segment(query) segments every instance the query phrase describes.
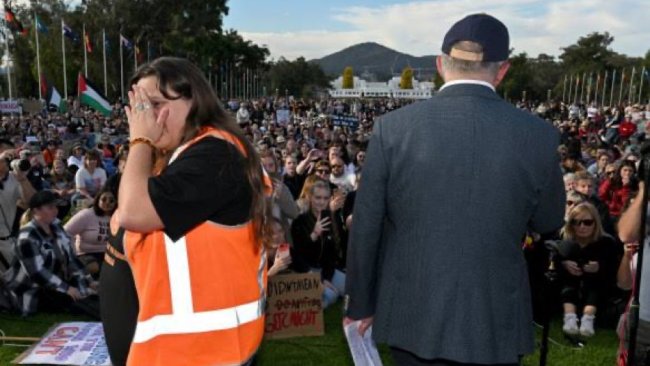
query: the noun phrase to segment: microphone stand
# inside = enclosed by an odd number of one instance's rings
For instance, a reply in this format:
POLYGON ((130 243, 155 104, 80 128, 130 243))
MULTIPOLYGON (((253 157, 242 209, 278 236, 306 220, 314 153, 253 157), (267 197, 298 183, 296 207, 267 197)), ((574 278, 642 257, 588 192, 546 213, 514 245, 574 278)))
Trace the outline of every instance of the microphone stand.
MULTIPOLYGON (((637 253, 637 260, 634 286, 633 291, 632 300, 629 311, 628 319, 630 327, 630 333, 628 345, 627 360, 627 366, 634 366, 636 362, 636 344, 639 321, 639 296, 643 265, 643 260, 645 244, 647 212, 648 188, 650 184, 650 145, 646 145, 641 148, 642 158, 640 166, 640 173, 641 178, 644 183, 644 187, 642 197, 642 206, 641 219, 639 229, 639 240, 640 244, 637 253)), ((647 306, 650 304, 644 304, 647 306)))

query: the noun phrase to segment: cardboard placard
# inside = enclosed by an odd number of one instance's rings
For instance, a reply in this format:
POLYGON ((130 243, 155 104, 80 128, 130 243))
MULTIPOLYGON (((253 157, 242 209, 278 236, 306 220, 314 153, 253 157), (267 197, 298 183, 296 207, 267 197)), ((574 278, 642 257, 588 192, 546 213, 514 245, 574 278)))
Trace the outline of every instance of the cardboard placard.
POLYGON ((269 278, 267 290, 267 305, 265 331, 265 337, 269 339, 275 339, 304 336, 322 336, 324 332, 322 301, 322 287, 319 273, 297 273, 293 274, 277 275, 269 278))
POLYGON ((23 102, 23 111, 27 113, 40 113, 43 109, 44 108, 43 103, 39 100, 26 100, 24 101, 23 102))
POLYGON ((23 365, 71 365, 75 366, 90 365, 110 366, 111 362, 105 340, 102 323, 97 322, 71 322, 57 324, 50 329, 41 340, 18 357, 13 363, 23 365))

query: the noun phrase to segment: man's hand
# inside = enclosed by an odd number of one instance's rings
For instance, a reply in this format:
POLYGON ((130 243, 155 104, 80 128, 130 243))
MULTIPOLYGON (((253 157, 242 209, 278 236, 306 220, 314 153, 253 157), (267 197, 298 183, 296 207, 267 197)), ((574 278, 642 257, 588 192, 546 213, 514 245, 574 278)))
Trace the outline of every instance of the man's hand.
MULTIPOLYGON (((366 331, 372 326, 374 319, 374 317, 366 317, 368 318, 359 319, 360 323, 358 328, 359 334, 362 338, 364 336, 366 331)), ((357 320, 353 319, 352 319, 348 317, 344 317, 343 321, 343 325, 345 326, 357 320)))

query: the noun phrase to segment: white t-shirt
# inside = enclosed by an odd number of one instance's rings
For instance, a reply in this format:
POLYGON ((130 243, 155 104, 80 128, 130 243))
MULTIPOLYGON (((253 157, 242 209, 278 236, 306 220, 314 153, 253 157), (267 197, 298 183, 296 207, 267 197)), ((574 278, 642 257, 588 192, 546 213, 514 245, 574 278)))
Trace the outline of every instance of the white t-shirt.
POLYGON ((77 171, 75 178, 75 182, 77 190, 81 188, 85 188, 89 194, 93 196, 97 194, 107 180, 106 172, 101 168, 96 168, 92 174, 84 167, 77 171))
POLYGON ((94 207, 90 207, 80 211, 69 220, 64 227, 65 231, 74 238, 74 243, 75 254, 80 255, 90 253, 100 253, 104 252, 109 235, 109 226, 110 216, 97 216, 94 211, 94 207))
POLYGON ((76 165, 80 170, 84 165, 83 163, 84 161, 84 157, 77 158, 76 156, 72 155, 68 158, 67 162, 68 166, 76 165))

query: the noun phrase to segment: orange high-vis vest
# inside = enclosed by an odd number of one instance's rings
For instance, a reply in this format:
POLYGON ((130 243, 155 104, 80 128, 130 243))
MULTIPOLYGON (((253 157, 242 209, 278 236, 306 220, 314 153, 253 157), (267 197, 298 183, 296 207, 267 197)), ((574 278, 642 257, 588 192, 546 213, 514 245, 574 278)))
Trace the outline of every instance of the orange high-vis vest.
MULTIPOLYGON (((206 220, 174 243, 161 229, 145 235, 126 231, 125 236, 125 251, 132 269, 140 305, 136 329, 128 357, 127 366, 182 365, 239 365, 246 362, 255 354, 263 338, 266 282, 266 256, 260 242, 255 238, 252 221, 236 226, 226 226, 206 220)), ((226 132, 214 129, 206 129, 196 138, 177 149, 172 157, 170 164, 188 147, 205 137, 212 136, 225 140, 235 145, 244 154, 244 149, 236 139, 226 132)))

